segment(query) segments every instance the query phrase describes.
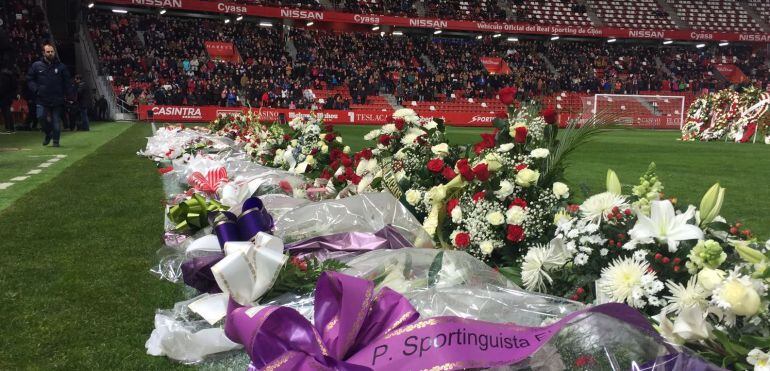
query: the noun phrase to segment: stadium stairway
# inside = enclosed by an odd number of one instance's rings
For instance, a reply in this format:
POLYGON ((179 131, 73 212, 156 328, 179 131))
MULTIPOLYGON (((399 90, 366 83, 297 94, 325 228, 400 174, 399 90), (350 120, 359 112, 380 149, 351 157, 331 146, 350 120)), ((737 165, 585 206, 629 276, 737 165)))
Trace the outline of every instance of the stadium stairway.
POLYGON ((320 5, 325 9, 330 11, 334 11, 335 9, 334 5, 331 1, 327 0, 317 0, 320 5))
POLYGON ((584 1, 581 1, 581 4, 586 6, 586 14, 591 21, 594 26, 599 27, 603 27, 604 23, 598 15, 595 9, 584 1))
POLYGON ((380 96, 384 98, 387 103, 392 107, 394 111, 398 109, 403 108, 402 106, 398 104, 397 99, 391 94, 380 94, 380 96))
POLYGON ((435 66, 430 59, 426 54, 421 54, 420 57, 421 60, 425 65, 431 73, 437 73, 437 68, 436 70, 435 66))
POLYGON ((675 10, 667 1, 663 0, 655 0, 661 8, 666 11, 670 19, 673 21, 677 28, 682 29, 690 27, 680 18, 675 10))

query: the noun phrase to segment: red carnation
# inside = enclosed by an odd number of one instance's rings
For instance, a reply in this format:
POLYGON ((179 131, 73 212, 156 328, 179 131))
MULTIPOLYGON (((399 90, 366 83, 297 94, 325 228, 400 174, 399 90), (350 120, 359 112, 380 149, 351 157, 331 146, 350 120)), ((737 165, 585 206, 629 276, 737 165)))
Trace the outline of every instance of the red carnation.
POLYGON ((476 193, 472 196, 473 201, 476 202, 485 198, 486 197, 486 193, 485 191, 481 191, 476 193))
POLYGON ((347 167, 351 166, 353 162, 349 157, 350 156, 343 156, 342 158, 342 162, 343 166, 347 167))
POLYGON ((516 197, 509 206, 509 209, 514 206, 518 206, 522 208, 522 209, 526 209, 527 205, 527 202, 523 199, 516 197))
POLYGON ((527 165, 522 163, 523 164, 516 165, 515 168, 517 172, 518 172, 522 170, 527 168, 528 167, 527 165))
POLYGON ((381 145, 385 146, 389 146, 390 145, 391 137, 388 135, 384 134, 379 136, 378 141, 381 145))
POLYGON ((368 160, 372 158, 372 150, 369 148, 365 148, 359 152, 360 157, 368 160))
POLYGON ((459 248, 463 248, 467 247, 470 243, 470 238, 469 234, 465 232, 461 232, 461 233, 456 234, 454 241, 455 246, 459 248))
POLYGON ((498 95, 501 102, 506 105, 510 105, 514 103, 515 99, 515 95, 517 94, 517 88, 515 87, 506 87, 498 91, 498 95))
POLYGON ((524 230, 521 226, 517 225, 508 225, 506 238, 510 241, 516 243, 521 242, 524 238, 524 230))
POLYGON ((286 141, 287 141, 291 140, 291 136, 288 134, 284 134, 283 138, 285 142, 286 141))
POLYGON ((459 199, 458 199, 454 198, 456 199, 451 199, 447 202, 447 206, 446 207, 447 213, 451 214, 452 210, 457 206, 459 205, 459 199))
POLYGON ((333 130, 333 125, 329 124, 325 124, 324 127, 325 132, 331 133, 333 130))
POLYGON ((316 155, 318 153, 319 149, 317 148, 313 148, 311 151, 311 155, 316 155))
POLYGON ((448 181, 454 179, 457 175, 453 170, 453 169, 447 166, 447 167, 444 168, 442 172, 442 176, 448 181))
POLYGON ((444 162, 443 160, 439 158, 435 158, 428 161, 427 166, 428 170, 429 170, 434 173, 438 173, 442 171, 444 167, 444 162))
POLYGON ((396 118, 394 122, 396 128, 400 131, 404 129, 406 123, 404 119, 402 118, 396 118))
POLYGON ((553 125, 557 122, 557 114, 552 105, 549 105, 546 109, 541 112, 541 115, 548 124, 553 125))
POLYGON ((332 174, 327 170, 329 169, 324 169, 320 175, 321 180, 322 179, 326 179, 327 180, 331 178, 332 176, 332 174))
POLYGON ((495 134, 491 133, 481 133, 482 140, 483 141, 474 145, 474 152, 478 155, 483 151, 487 149, 495 147, 495 134))
POLYGON ((358 185, 362 179, 362 177, 356 174, 352 174, 349 178, 354 185, 358 185))
POLYGON ((514 128, 514 141, 517 143, 521 144, 526 142, 527 134, 527 128, 523 126, 519 126, 519 127, 514 128))
POLYGON ((456 166, 459 172, 466 181, 471 181, 473 180, 475 176, 468 163, 468 159, 460 159, 456 164, 456 166))
POLYGON ((327 142, 331 142, 334 141, 336 137, 334 133, 327 133, 324 138, 327 142))
POLYGON ((330 152, 330 159, 333 161, 338 159, 341 158, 344 153, 339 149, 337 148, 333 148, 330 152))
POLYGON ((473 173, 475 174, 476 178, 482 182, 486 182, 489 179, 490 175, 488 168, 488 164, 482 163, 477 165, 473 168, 473 173))

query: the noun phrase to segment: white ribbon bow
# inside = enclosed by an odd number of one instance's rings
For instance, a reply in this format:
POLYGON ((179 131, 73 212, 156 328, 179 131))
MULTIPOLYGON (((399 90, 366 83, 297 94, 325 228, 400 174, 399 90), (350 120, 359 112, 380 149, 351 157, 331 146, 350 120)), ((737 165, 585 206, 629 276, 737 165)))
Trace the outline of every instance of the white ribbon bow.
POLYGON ((200 299, 190 304, 189 308, 194 312, 200 315, 208 322, 213 325, 225 317, 229 296, 242 305, 250 305, 255 302, 261 297, 272 287, 278 273, 288 258, 283 252, 283 243, 281 239, 260 231, 250 242, 227 242, 224 247, 225 257, 211 268, 213 275, 222 292, 221 294, 205 295, 200 299))

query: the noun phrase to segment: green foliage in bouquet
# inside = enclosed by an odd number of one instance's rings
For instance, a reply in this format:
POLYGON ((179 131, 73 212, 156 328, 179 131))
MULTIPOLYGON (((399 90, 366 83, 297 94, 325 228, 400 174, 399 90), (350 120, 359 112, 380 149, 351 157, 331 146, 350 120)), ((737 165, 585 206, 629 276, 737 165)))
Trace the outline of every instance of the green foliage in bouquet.
POLYGON ((331 259, 325 260, 321 263, 317 258, 303 259, 292 257, 290 262, 282 267, 278 274, 274 284, 271 288, 260 300, 266 302, 286 293, 293 293, 299 295, 303 295, 312 292, 315 288, 318 279, 323 272, 330 271, 340 271, 348 267, 344 263, 331 259))

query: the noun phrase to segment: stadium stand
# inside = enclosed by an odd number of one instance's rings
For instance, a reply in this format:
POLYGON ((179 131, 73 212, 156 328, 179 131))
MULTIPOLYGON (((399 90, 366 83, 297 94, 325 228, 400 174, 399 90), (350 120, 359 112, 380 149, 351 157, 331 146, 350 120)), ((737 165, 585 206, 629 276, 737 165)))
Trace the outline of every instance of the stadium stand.
POLYGON ((763 21, 770 24, 770 2, 763 0, 747 0, 747 4, 750 6, 761 16, 763 21))
POLYGON ((680 18, 694 29, 702 30, 719 31, 748 32, 761 32, 761 28, 756 22, 739 3, 735 1, 715 0, 669 0, 669 2, 674 8, 680 18))
POLYGON ((675 23, 670 18, 665 10, 661 8, 655 0, 640 0, 633 2, 621 0, 588 0, 587 4, 595 10, 597 15, 605 26, 625 28, 668 29, 676 29, 675 23))
POLYGON ((408 34, 401 36, 371 32, 346 33, 299 28, 285 30, 259 27, 246 23, 225 24, 214 20, 139 14, 118 15, 105 12, 92 12, 88 19, 92 37, 98 49, 103 73, 111 75, 117 92, 125 100, 134 104, 151 101, 178 104, 212 104, 307 108, 312 107, 341 107, 368 110, 381 110, 389 105, 379 94, 392 94, 398 103, 422 109, 495 109, 489 101, 502 86, 519 86, 519 99, 558 95, 563 92, 637 94, 644 91, 693 92, 726 86, 712 67, 717 63, 735 64, 752 80, 765 86, 769 76, 765 55, 747 46, 696 49, 689 46, 669 46, 634 43, 611 44, 599 40, 561 41, 524 40, 513 42, 487 36, 480 39, 451 36, 433 37, 408 34), (236 63, 210 60, 203 45, 205 40, 233 42, 243 60, 236 63), (480 57, 501 57, 512 71, 510 75, 489 75, 480 61, 480 57), (297 51, 295 59, 284 50, 284 38, 291 39, 297 51))
POLYGON ((521 22, 528 22, 542 24, 555 24, 579 26, 588 26, 593 25, 587 13, 587 9, 585 5, 575 0, 541 0, 537 1, 511 0, 510 4, 512 11, 515 15, 514 20, 521 22))
POLYGON ((380 0, 341 0, 333 2, 336 9, 349 12, 367 14, 386 14, 406 16, 417 16, 417 10, 413 0, 400 0, 396 1, 380 0))

